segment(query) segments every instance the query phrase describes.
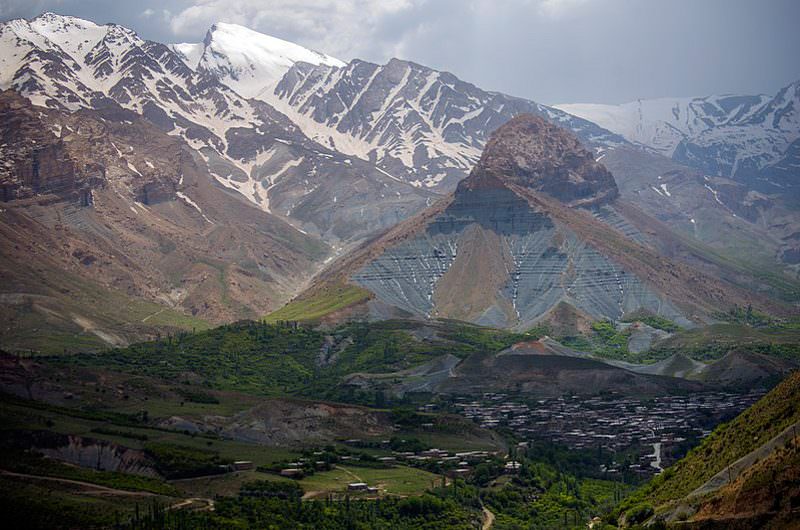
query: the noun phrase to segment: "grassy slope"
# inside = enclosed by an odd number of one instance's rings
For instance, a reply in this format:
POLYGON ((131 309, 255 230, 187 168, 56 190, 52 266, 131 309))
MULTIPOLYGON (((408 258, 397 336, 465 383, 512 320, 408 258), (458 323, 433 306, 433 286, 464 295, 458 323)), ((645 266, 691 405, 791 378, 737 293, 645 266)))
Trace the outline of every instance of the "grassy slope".
MULTIPOLYGON (((149 444, 170 444, 202 450, 212 450, 218 452, 221 459, 234 460, 250 460, 259 465, 268 465, 288 457, 290 453, 289 449, 260 446, 255 444, 193 435, 179 431, 163 430, 147 424, 134 425, 128 424, 120 425, 115 417, 105 416, 99 411, 88 412, 52 406, 36 402, 28 402, 3 396, 0 402, 0 419, 2 423, 0 434, 5 438, 9 438, 11 432, 18 430, 40 430, 45 429, 53 432, 78 436, 107 441, 135 449, 143 449, 149 444), (99 428, 111 428, 122 434, 108 434, 104 432, 97 432, 99 428), (124 436, 129 433, 145 440, 124 436)), ((175 402, 171 414, 182 412, 183 407, 175 402)))
POLYGON ((346 490, 347 484, 360 481, 379 488, 389 494, 402 495, 409 495, 418 494, 437 483, 441 483, 441 477, 427 471, 404 466, 397 466, 383 469, 340 465, 329 471, 316 473, 301 480, 300 484, 306 492, 315 492, 319 494, 330 492, 342 493, 346 490))
POLYGON ((6 528, 54 529, 91 528, 108 528, 120 521, 126 520, 138 509, 145 509, 154 499, 164 505, 164 498, 158 499, 154 497, 92 496, 76 491, 74 486, 48 481, 22 481, 8 477, 0 477, 0 508, 6 528))
POLYGON ((800 438, 796 437, 791 443, 777 449, 770 455, 743 472, 733 483, 724 486, 709 498, 704 499, 693 519, 697 520, 710 519, 723 519, 727 517, 743 517, 775 511, 790 511, 792 502, 800 493, 800 438), (740 499, 748 499, 748 503, 743 503, 740 499))
POLYGON ((333 313, 367 301, 372 295, 368 290, 351 284, 334 284, 324 286, 318 290, 290 302, 282 308, 270 314, 266 318, 267 322, 288 321, 314 321, 333 313))
POLYGON ((691 450, 685 457, 663 473, 655 478, 624 502, 621 509, 628 508, 638 503, 645 502, 657 506, 680 500, 727 466, 774 437, 791 424, 800 420, 800 372, 795 372, 751 407, 730 422, 719 426, 697 447, 691 450))
POLYGON ((612 323, 605 321, 594 321, 588 333, 559 337, 559 342, 578 351, 587 351, 598 357, 606 359, 616 359, 639 364, 648 364, 660 361, 676 354, 681 354, 697 360, 706 362, 719 359, 734 349, 743 350, 790 359, 800 360, 800 326, 794 319, 785 324, 775 322, 757 327, 735 322, 723 322, 690 329, 681 329, 669 320, 650 317, 638 318, 631 317, 623 320, 625 322, 640 321, 653 327, 671 332, 671 336, 652 345, 650 349, 639 353, 630 352, 627 345, 631 330, 619 331, 612 323))
POLYGON ((736 348, 744 348, 759 352, 777 354, 783 353, 800 359, 800 329, 796 326, 769 326, 758 328, 736 323, 719 323, 708 326, 687 330, 683 330, 656 345, 648 354, 649 357, 657 359, 665 358, 675 353, 682 353, 699 360, 708 360, 721 357, 730 350, 736 348))
POLYGON ((66 271, 60 271, 57 279, 46 279, 40 282, 39 293, 28 295, 27 301, 17 304, 4 303, 0 309, 0 317, 14 325, 0 327, 0 340, 6 351, 26 351, 33 350, 45 354, 81 351, 97 351, 108 347, 108 343, 91 330, 95 327, 101 333, 108 333, 123 340, 174 330, 203 330, 209 328, 209 324, 201 319, 192 317, 158 304, 130 297, 120 291, 105 288, 66 271), (86 323, 92 324, 92 328, 86 328, 86 323))

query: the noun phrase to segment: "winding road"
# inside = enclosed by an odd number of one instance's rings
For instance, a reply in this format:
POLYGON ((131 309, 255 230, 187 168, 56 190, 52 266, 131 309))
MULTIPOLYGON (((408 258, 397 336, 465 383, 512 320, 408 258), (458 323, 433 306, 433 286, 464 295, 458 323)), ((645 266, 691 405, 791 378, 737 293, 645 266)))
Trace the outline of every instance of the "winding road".
POLYGON ((156 494, 150 492, 140 491, 133 491, 117 489, 83 481, 61 478, 13 472, 5 470, 0 470, 0 475, 5 476, 48 481, 81 486, 93 493, 126 496, 137 496, 144 497, 155 496, 156 494))
MULTIPOLYGON (((85 489, 85 493, 100 495, 141 497, 148 497, 159 496, 151 492, 125 490, 104 486, 89 482, 70 479, 14 472, 0 469, 0 476, 46 481, 79 486, 85 489)), ((214 511, 214 500, 205 498, 187 498, 169 506, 168 509, 173 510, 185 508, 197 503, 203 505, 195 509, 198 511, 214 511)))
POLYGON ((482 530, 489 530, 493 525, 495 518, 494 512, 492 512, 482 504, 483 518, 482 530))

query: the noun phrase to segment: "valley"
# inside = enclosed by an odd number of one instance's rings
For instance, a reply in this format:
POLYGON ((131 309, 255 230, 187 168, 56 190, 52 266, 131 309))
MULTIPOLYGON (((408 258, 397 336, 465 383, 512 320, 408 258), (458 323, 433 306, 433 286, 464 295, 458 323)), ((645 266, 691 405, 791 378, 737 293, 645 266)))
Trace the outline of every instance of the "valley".
MULTIPOLYGON (((83 522, 132 517, 134 527, 157 518, 167 529, 187 524, 224 524, 216 517, 242 517, 256 525, 257 517, 276 517, 283 500, 258 504, 264 515, 240 512, 261 487, 272 500, 303 496, 303 504, 382 501, 391 504, 419 496, 426 502, 448 502, 447 521, 460 514, 464 525, 481 518, 480 501, 495 515, 498 528, 518 521, 582 524, 676 462, 718 424, 732 418, 758 400, 779 376, 741 387, 731 380, 727 392, 698 379, 636 374, 588 353, 579 353, 536 331, 515 333, 450 321, 392 321, 344 324, 324 330, 282 321, 275 324, 248 322, 173 336, 102 353, 47 356, 4 356, 0 381, 5 452, 3 482, 24 484, 26 494, 38 491, 45 477, 57 481, 41 502, 58 503, 83 522), (487 393, 492 379, 457 382, 489 356, 508 357, 512 351, 530 361, 530 370, 542 370, 580 394, 552 395, 553 385, 505 393, 487 393), (628 373, 605 392, 595 385, 581 393, 583 375, 574 368, 575 359, 596 364, 592 369, 628 373), (106 487, 121 491, 115 495, 129 499, 110 510, 92 500, 106 487), (518 511, 529 502, 538 509, 524 516, 518 511), (566 487, 572 501, 560 496, 566 487), (516 491, 517 501, 504 498, 516 491)), ((307 524, 317 507, 309 506, 294 524, 307 524)), ((406 511, 395 523, 414 526, 414 516, 406 511)), ((439 508, 418 513, 428 522, 436 519, 439 508)), ((13 496, 18 506, 31 506, 25 497, 13 496)))

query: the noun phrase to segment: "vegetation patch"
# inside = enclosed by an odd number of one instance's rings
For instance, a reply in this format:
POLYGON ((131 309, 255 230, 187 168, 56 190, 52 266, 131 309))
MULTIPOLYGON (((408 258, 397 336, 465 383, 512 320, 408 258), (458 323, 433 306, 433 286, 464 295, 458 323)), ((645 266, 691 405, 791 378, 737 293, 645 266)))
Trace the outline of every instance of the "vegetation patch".
POLYGON ((207 450, 191 447, 166 443, 153 443, 145 444, 145 452, 155 461, 157 470, 168 479, 176 479, 223 473, 227 471, 227 465, 232 464, 230 460, 221 458, 217 451, 207 450))
POLYGON ((304 298, 300 298, 290 302, 282 308, 270 314, 265 318, 268 322, 291 321, 303 321, 316 320, 335 312, 361 303, 370 299, 372 295, 369 290, 350 284, 337 284, 325 287, 304 298))
POLYGON ((91 483, 115 489, 134 491, 143 491, 161 495, 173 496, 177 494, 175 488, 160 479, 111 471, 102 471, 70 465, 59 461, 44 457, 36 452, 24 451, 4 450, 0 459, 0 465, 2 469, 19 473, 38 476, 59 478, 91 483))

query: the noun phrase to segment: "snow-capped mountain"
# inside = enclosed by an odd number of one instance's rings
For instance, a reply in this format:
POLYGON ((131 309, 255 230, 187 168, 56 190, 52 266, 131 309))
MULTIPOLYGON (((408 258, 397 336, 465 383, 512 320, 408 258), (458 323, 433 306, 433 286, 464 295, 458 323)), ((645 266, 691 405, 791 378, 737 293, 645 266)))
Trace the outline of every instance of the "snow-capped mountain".
POLYGON ((154 104, 169 114, 177 114, 209 128, 207 132, 216 137, 211 143, 224 144, 224 126, 230 122, 247 123, 254 118, 251 110, 234 103, 240 98, 224 85, 207 83, 195 74, 165 45, 143 40, 131 30, 114 24, 100 25, 77 18, 46 13, 29 22, 20 18, 0 25, 0 66, 3 73, 1 88, 13 88, 36 104, 73 110, 92 107, 103 97, 108 97, 137 112, 146 113, 154 104))
MULTIPOLYGON (((592 118, 618 132, 612 132, 589 120, 531 101, 481 89, 450 74, 396 58, 383 65, 356 60, 345 65, 336 59, 230 24, 215 24, 202 44, 169 46, 145 40, 127 28, 48 13, 30 21, 15 20, 0 24, 0 88, 12 88, 38 105, 68 110, 100 108, 112 101, 143 116, 166 133, 183 138, 194 149, 218 184, 244 197, 256 207, 334 245, 349 244, 392 225, 431 203, 439 193, 451 191, 473 166, 491 132, 516 115, 532 112, 573 131, 586 147, 594 149, 598 161, 616 160, 615 176, 644 182, 645 172, 633 144, 646 147, 652 156, 669 155, 675 162, 700 168, 708 175, 727 174, 717 166, 726 162, 737 169, 736 180, 764 179, 784 186, 795 182, 800 159, 800 143, 797 139, 797 83, 773 97, 724 97, 666 103, 646 102, 619 115, 617 107, 591 113, 592 118), (756 177, 742 171, 756 163, 762 164, 756 177), (636 115, 659 116, 630 125, 636 115)), ((641 202, 638 192, 661 188, 649 180, 646 186, 622 186, 623 197, 641 202)), ((686 224, 697 215, 695 209, 678 209, 686 224)), ((711 194, 701 183, 699 192, 711 194)))
POLYGON ((308 136, 331 148, 375 163, 391 174, 406 179, 416 186, 442 190, 452 189, 472 168, 491 132, 516 115, 527 112, 540 115, 575 132, 587 146, 604 148, 625 143, 623 139, 585 120, 531 101, 483 90, 452 75, 407 61, 393 59, 383 66, 355 59, 343 68, 299 63, 292 67, 270 93, 264 92, 258 96, 289 116, 308 136))
POLYGON ((774 95, 727 95, 696 98, 642 100, 621 105, 579 104, 556 105, 559 109, 584 118, 620 135, 634 143, 713 175, 728 177, 750 184, 753 188, 777 191, 784 187, 795 188, 800 184, 800 80, 783 88, 774 95))
POLYGON ((215 77, 247 98, 256 97, 267 87, 275 83, 298 61, 316 65, 345 66, 344 62, 330 56, 311 50, 290 42, 257 32, 239 25, 219 22, 212 26, 202 43, 183 43, 171 45, 172 49, 179 53, 191 68, 212 73, 215 77))
MULTIPOLYGON (((0 24, 0 89, 12 88, 37 105, 70 110, 98 108, 109 100, 140 114, 167 134, 180 136, 201 155, 218 183, 241 194, 260 209, 287 218, 302 230, 344 241, 356 239, 394 223, 428 202, 429 196, 379 170, 369 162, 349 157, 308 139, 290 120, 262 101, 248 100, 220 80, 229 80, 233 70, 198 68, 194 70, 184 62, 184 57, 166 45, 141 39, 135 32, 114 24, 100 25, 74 17, 46 13, 30 21, 19 19, 0 24)), ((233 64, 239 59, 223 56, 216 44, 221 33, 230 36, 231 26, 215 27, 200 60, 207 65, 233 64)), ((297 52, 300 47, 278 46, 271 62, 265 59, 262 65, 277 65, 288 56, 311 59, 314 52, 297 52), (291 54, 279 55, 282 48, 290 49, 291 54)), ((269 55, 262 43, 269 41, 256 38, 254 47, 263 59, 269 55)))
POLYGON ((12 88, 38 105, 67 109, 96 108, 107 98, 143 116, 169 134, 181 136, 200 154, 220 184, 243 195, 259 208, 293 221, 298 228, 337 241, 352 241, 401 220, 434 199, 430 191, 449 190, 469 172, 489 134, 512 116, 532 111, 573 129, 588 145, 609 147, 625 141, 583 119, 528 101, 482 90, 447 73, 396 59, 382 66, 355 60, 346 66, 336 59, 232 24, 215 24, 202 45, 166 45, 144 40, 133 31, 114 24, 100 25, 78 18, 46 13, 32 20, 14 20, 0 25, 0 88, 12 88))

